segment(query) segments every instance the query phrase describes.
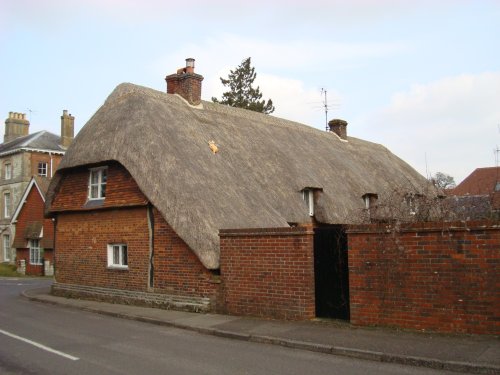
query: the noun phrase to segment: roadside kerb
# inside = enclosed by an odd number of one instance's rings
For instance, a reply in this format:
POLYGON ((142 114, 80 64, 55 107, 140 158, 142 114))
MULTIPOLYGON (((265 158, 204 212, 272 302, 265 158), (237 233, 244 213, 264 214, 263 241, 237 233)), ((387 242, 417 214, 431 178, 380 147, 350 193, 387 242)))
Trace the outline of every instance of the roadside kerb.
POLYGON ((126 314, 118 312, 109 311, 86 306, 79 306, 75 304, 41 298, 36 296, 29 295, 26 290, 20 294, 29 300, 44 303, 77 309, 98 314, 114 317, 181 329, 192 331, 203 334, 243 341, 247 341, 281 346, 295 349, 354 358, 373 361, 391 363, 436 369, 467 373, 495 375, 500 374, 500 366, 441 360, 403 355, 397 355, 367 350, 328 345, 311 342, 281 338, 272 336, 259 335, 255 335, 231 331, 202 327, 137 315, 126 314))

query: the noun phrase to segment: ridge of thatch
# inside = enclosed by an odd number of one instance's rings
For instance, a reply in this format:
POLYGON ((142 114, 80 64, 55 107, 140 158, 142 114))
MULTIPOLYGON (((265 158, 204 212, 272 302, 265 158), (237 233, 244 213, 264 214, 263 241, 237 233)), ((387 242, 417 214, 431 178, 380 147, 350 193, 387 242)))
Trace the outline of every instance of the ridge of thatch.
POLYGON ((176 232, 192 249, 207 268, 216 269, 219 264, 219 229, 231 228, 283 227, 293 223, 310 222, 309 212, 300 191, 307 187, 321 188, 315 216, 319 222, 344 224, 354 221, 355 214, 363 208, 362 195, 368 192, 379 192, 397 186, 419 187, 426 180, 407 164, 380 145, 350 137, 347 142, 340 140, 336 134, 315 129, 305 125, 267 115, 204 101, 199 108, 193 107, 178 96, 130 84, 120 84, 83 128, 67 151, 49 188, 47 206, 49 210, 55 189, 65 169, 112 160, 118 161, 130 172, 141 190, 176 232), (208 145, 211 140, 218 146, 218 152, 214 154, 208 145))

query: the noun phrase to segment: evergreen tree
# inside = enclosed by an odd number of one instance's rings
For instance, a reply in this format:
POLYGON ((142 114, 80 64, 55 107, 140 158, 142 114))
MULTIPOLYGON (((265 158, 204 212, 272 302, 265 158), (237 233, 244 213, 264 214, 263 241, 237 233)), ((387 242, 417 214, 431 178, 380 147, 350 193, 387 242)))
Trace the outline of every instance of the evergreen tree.
POLYGON ((213 102, 250 110, 267 114, 271 113, 275 110, 271 98, 266 102, 265 100, 261 100, 262 96, 259 87, 253 89, 252 85, 257 75, 254 67, 251 67, 251 58, 247 57, 234 71, 232 69, 227 79, 219 78, 224 86, 229 86, 230 91, 224 92, 220 101, 216 98, 212 97, 213 102))

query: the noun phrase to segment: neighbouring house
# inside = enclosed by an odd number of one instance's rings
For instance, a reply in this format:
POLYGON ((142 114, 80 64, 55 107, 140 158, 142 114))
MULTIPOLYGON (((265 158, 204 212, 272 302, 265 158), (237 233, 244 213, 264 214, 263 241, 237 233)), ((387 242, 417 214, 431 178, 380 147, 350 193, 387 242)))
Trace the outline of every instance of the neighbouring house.
POLYGON ((470 206, 470 215, 472 219, 479 218, 479 216, 488 216, 494 213, 500 213, 500 167, 487 167, 476 169, 458 185, 447 193, 451 200, 456 202, 464 209, 470 206))
MULTIPOLYGON (((15 226, 12 222, 12 216, 33 176, 40 177, 39 182, 43 179, 50 180, 58 166, 67 148, 73 139, 74 131, 74 117, 65 110, 61 118, 61 137, 46 131, 40 131, 29 135, 30 122, 24 113, 10 112, 5 122, 4 142, 0 146, 0 232, 1 236, 0 247, 0 262, 15 263, 15 251, 12 246, 12 242, 15 236, 15 226)), ((32 220, 40 220, 39 217, 32 220)))
POLYGON ((328 262, 337 261, 339 279, 337 284, 347 285, 346 241, 341 225, 357 222, 362 211, 368 210, 378 196, 397 187, 413 192, 427 185, 427 180, 382 145, 347 136, 347 121, 330 120, 330 131, 321 131, 302 124, 263 114, 200 100, 202 75, 194 73, 194 59, 187 59, 186 67, 167 77, 167 93, 127 83, 118 86, 82 129, 69 148, 50 185, 46 202, 46 213, 55 219, 55 273, 54 294, 204 311, 219 311, 227 313, 301 319, 331 315, 348 318, 348 295, 345 288, 337 290, 340 302, 333 306, 328 294, 332 273, 328 262), (334 241, 344 250, 333 259, 328 249, 334 241))
POLYGON ((12 247, 16 249, 16 261, 18 265, 18 272, 22 274, 31 275, 38 275, 53 276, 53 269, 54 225, 52 219, 48 218, 44 218, 44 210, 45 196, 48 186, 50 180, 37 176, 33 176, 24 193, 12 218, 12 223, 16 228, 16 232, 12 247))

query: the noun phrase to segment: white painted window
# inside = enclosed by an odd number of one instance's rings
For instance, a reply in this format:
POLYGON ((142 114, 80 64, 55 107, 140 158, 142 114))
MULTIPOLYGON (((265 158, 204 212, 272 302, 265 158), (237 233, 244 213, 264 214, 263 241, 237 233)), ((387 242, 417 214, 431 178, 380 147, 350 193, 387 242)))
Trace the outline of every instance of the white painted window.
POLYGON ((42 265, 41 251, 40 247, 40 243, 39 239, 33 239, 29 240, 29 260, 30 264, 35 265, 42 265))
POLYGON ((10 163, 6 163, 4 167, 4 176, 6 180, 11 179, 12 177, 12 165, 10 163))
POLYGON ((104 199, 106 195, 107 173, 107 167, 103 167, 99 168, 95 168, 90 170, 89 184, 89 191, 88 195, 90 200, 95 199, 104 199))
POLYGON ((11 256, 10 245, 10 235, 6 234, 4 235, 3 236, 3 252, 4 256, 3 258, 4 262, 7 262, 11 260, 10 254, 11 256))
POLYGON ((38 175, 41 176, 47 176, 47 162, 39 162, 38 165, 38 175))
POLYGON ((11 214, 11 196, 10 192, 5 192, 4 195, 4 217, 6 218, 10 218, 11 214))
POLYGON ((127 244, 108 244, 107 255, 108 267, 113 268, 128 268, 128 261, 127 244))
POLYGON ((307 205, 308 205, 309 213, 310 216, 314 216, 314 193, 313 189, 309 188, 305 188, 307 189, 302 190, 303 198, 307 205))

